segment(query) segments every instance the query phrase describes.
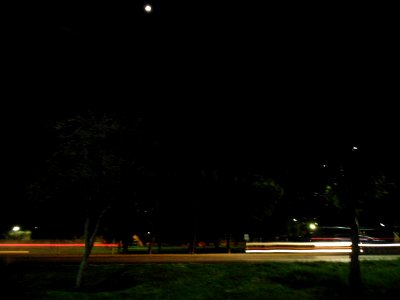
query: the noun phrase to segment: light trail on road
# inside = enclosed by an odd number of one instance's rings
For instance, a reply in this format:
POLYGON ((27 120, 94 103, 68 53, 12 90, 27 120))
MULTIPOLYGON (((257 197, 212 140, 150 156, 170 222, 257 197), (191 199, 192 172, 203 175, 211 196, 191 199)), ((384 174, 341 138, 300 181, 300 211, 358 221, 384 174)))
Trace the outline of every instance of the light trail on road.
MULTIPOLYGON (((17 247, 15 248, 22 247, 40 247, 44 248, 51 247, 85 247, 85 243, 0 243, 0 247, 17 247)), ((118 244, 98 243, 96 243, 92 246, 97 247, 118 247, 118 244)))
MULTIPOLYGON (((245 252, 248 253, 351 253, 352 249, 351 247, 352 243, 347 241, 337 242, 331 241, 333 242, 252 242, 246 243, 246 247, 245 252)), ((360 253, 363 253, 367 251, 378 251, 376 250, 385 251, 396 251, 400 254, 400 243, 377 244, 365 243, 359 243, 360 253)))
MULTIPOLYGON (((273 253, 273 254, 264 253, 248 254, 241 254, 128 254, 106 255, 90 255, 89 262, 93 264, 132 264, 155 263, 259 263, 282 262, 317 262, 321 261, 332 262, 350 262, 350 256, 343 254, 300 254, 273 253)), ((82 255, 51 255, 12 254, 8 255, 0 255, 0 260, 2 259, 8 263, 72 263, 77 264, 82 260, 82 255)), ((395 260, 400 259, 400 255, 360 255, 360 261, 369 260, 395 260)))

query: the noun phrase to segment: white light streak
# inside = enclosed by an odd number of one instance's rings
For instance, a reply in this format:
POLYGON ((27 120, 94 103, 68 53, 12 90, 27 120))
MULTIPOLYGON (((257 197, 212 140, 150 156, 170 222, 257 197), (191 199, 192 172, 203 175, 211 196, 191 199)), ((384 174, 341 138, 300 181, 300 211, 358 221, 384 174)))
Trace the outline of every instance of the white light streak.
MULTIPOLYGON (((351 247, 352 243, 350 242, 343 241, 341 242, 292 242, 251 242, 246 244, 246 253, 319 253, 351 253, 352 251, 351 247)), ((359 246, 361 247, 360 252, 363 253, 365 248, 400 248, 400 243, 374 244, 366 244, 360 243, 359 246)))
POLYGON ((317 249, 311 250, 313 249, 307 250, 300 250, 282 249, 273 249, 269 250, 246 250, 246 253, 294 253, 351 253, 351 249, 317 249))
POLYGON ((400 247, 400 243, 393 243, 391 244, 361 244, 358 246, 367 247, 372 247, 376 248, 383 247, 381 248, 388 247, 400 247))
POLYGON ((351 246, 351 242, 317 242, 313 243, 310 243, 310 244, 315 246, 316 247, 347 247, 351 246))

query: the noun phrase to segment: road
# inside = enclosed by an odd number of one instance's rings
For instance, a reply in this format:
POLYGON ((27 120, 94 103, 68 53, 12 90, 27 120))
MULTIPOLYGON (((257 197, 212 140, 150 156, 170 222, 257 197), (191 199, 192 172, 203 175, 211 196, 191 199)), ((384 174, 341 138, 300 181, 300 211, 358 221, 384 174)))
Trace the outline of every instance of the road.
MULTIPOLYGON (((89 258, 91 263, 100 264, 106 263, 129 264, 154 263, 256 263, 279 262, 315 262, 319 261, 332 262, 350 262, 349 255, 339 254, 331 255, 333 254, 267 254, 263 253, 261 254, 150 254, 132 254, 124 255, 120 254, 114 255, 93 255, 89 258)), ((81 259, 81 255, 32 255, 24 253, 4 253, 0 255, 0 260, 4 263, 14 263, 18 262, 23 263, 79 263, 81 259)), ((400 259, 400 255, 360 255, 360 261, 371 260, 395 260, 400 259)))

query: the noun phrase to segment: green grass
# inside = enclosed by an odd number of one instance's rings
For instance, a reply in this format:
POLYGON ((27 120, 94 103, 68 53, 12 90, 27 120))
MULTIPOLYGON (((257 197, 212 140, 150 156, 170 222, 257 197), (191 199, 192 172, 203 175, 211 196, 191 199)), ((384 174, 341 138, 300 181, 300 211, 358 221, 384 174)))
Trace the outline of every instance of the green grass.
MULTIPOLYGON (((247 299, 348 299, 349 290, 347 280, 349 265, 345 263, 317 262, 319 263, 274 263, 252 264, 241 263, 223 264, 149 264, 127 265, 115 264, 91 265, 88 271, 84 287, 81 291, 74 291, 73 287, 77 268, 76 264, 46 264, 36 265, 10 264, 2 266, 1 273, 4 286, 2 290, 12 292, 13 298, 28 299, 171 299, 177 300, 200 299, 222 299, 226 300, 247 299)), ((395 299, 400 293, 400 260, 395 261, 365 261, 361 263, 365 295, 366 299, 395 299)))

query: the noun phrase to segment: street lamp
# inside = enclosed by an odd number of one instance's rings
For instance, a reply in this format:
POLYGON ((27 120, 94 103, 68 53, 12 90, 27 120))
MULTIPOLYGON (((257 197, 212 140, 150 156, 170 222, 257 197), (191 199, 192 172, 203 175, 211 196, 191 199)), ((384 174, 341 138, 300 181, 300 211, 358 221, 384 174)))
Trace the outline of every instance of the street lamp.
POLYGON ((311 230, 315 230, 317 227, 315 223, 311 223, 310 222, 309 227, 311 230))

